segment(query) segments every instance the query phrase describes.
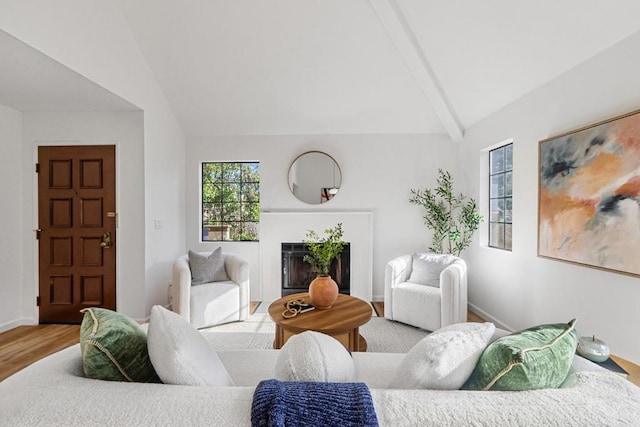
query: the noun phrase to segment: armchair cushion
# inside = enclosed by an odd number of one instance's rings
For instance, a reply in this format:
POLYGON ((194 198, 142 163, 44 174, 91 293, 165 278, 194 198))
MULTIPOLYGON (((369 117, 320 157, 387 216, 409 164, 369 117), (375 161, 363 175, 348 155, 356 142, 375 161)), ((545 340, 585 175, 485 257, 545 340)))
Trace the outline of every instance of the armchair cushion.
POLYGON ((223 281, 228 281, 229 279, 225 270, 222 252, 222 248, 220 246, 209 255, 200 254, 189 250, 188 255, 192 278, 192 285, 197 285, 205 283, 223 281))
POLYGON ((394 315, 393 320, 412 325, 427 330, 434 331, 442 326, 441 322, 442 304, 441 292, 439 288, 404 282, 395 286, 393 298, 391 303, 394 315))
POLYGON ((416 284, 431 286, 436 287, 440 287, 440 273, 448 266, 456 260, 455 256, 427 253, 415 253, 412 257, 412 270, 408 282, 416 284))

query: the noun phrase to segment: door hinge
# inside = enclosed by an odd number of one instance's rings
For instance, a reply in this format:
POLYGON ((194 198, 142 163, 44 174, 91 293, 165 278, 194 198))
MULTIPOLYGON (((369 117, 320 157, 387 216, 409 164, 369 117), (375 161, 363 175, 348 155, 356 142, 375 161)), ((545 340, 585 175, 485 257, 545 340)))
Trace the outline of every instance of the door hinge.
POLYGON ((39 306, 40 306, 40 296, 37 296, 36 299, 36 305, 39 306))
POLYGON ((35 166, 35 172, 38 173, 40 172, 40 167, 39 163, 36 163, 35 166))
POLYGON ((39 240, 41 235, 41 231, 42 231, 41 229, 37 229, 33 231, 35 231, 35 233, 36 239, 39 240))

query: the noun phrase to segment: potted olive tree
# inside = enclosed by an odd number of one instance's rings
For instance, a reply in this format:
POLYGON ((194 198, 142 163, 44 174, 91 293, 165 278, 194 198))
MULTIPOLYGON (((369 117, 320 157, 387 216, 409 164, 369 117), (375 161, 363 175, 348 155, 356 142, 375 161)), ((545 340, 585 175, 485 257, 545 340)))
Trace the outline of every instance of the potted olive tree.
POLYGON ((306 237, 303 241, 309 252, 303 259, 306 262, 311 265, 313 271, 317 272, 317 277, 312 281, 309 287, 309 293, 311 302, 317 309, 326 309, 331 307, 337 298, 338 294, 338 287, 335 281, 331 277, 329 273, 330 263, 341 254, 346 243, 341 240, 343 234, 342 223, 338 223, 336 227, 324 230, 324 237, 320 237, 315 231, 311 230, 307 232, 306 237))
POLYGON ((449 172, 439 169, 436 188, 432 189, 419 190, 411 189, 410 203, 423 206, 425 210, 424 222, 432 232, 432 242, 428 249, 433 253, 460 255, 461 251, 470 245, 474 232, 479 228, 479 224, 484 221, 484 217, 478 213, 475 199, 466 196, 461 193, 455 194, 453 190, 453 180, 449 172))

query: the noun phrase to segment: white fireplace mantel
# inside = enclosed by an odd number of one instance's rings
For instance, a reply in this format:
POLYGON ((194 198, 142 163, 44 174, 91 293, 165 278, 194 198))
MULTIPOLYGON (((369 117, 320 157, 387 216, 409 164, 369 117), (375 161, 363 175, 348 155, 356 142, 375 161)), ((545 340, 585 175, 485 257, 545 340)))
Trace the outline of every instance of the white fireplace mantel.
POLYGON ((273 301, 281 297, 282 264, 281 255, 281 242, 302 242, 308 230, 314 230, 321 236, 324 230, 335 227, 338 223, 342 223, 343 233, 343 240, 350 243, 351 269, 351 295, 367 301, 372 301, 372 244, 373 214, 369 212, 350 212, 285 211, 281 212, 261 212, 260 221, 260 263, 262 267, 262 301, 273 301))

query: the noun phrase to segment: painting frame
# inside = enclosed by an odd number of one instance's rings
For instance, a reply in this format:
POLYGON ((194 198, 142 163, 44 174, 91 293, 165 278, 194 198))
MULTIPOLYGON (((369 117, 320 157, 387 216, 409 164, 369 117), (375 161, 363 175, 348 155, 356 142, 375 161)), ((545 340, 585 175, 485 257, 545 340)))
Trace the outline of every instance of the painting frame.
POLYGON ((640 109, 546 138, 538 142, 538 231, 537 253, 540 257, 632 276, 640 278, 640 192, 640 109))

